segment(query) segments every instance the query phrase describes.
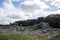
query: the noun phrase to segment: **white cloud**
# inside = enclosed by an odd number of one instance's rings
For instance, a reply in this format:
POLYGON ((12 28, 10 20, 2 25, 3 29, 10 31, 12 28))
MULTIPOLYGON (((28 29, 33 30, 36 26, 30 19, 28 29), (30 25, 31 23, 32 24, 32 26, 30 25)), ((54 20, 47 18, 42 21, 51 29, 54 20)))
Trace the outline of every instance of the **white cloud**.
POLYGON ((49 11, 45 11, 43 12, 45 16, 47 16, 51 14, 60 14, 60 10, 56 10, 58 11, 51 11, 53 12, 49 11))
POLYGON ((50 4, 56 6, 58 8, 60 8, 60 0, 55 0, 50 4))
MULTIPOLYGON (((19 3, 19 7, 18 5, 19 9, 17 8, 15 8, 15 7, 12 3, 12 1, 22 1, 20 0, 6 0, 9 2, 4 1, 6 2, 3 2, 4 7, 2 8, 0 8, 0 15, 1 13, 0 18, 0 24, 9 24, 9 22, 13 22, 19 20, 24 20, 29 19, 36 18, 40 16, 46 16, 53 13, 53 14, 58 13, 60 13, 60 10, 52 12, 42 11, 46 8, 49 8, 49 6, 45 4, 46 3, 39 1, 41 0, 26 0, 20 4, 19 3), (16 19, 14 18, 17 17, 16 19), (4 22, 1 22, 2 21, 4 22)), ((55 5, 55 4, 56 3, 52 4, 55 5)), ((47 1, 48 0, 46 0, 46 1, 47 1)), ((59 4, 59 3, 58 2, 58 4, 59 4)))
POLYGON ((47 2, 50 0, 45 0, 47 2))
POLYGON ((46 2, 50 2, 55 0, 43 0, 46 2))
POLYGON ((12 3, 9 3, 5 1, 3 4, 5 7, 4 8, 0 8, 0 24, 9 24, 10 22, 13 22, 18 20, 26 20, 26 19, 29 19, 30 16, 32 15, 30 13, 25 13, 21 10, 20 9, 16 9, 13 5, 12 3), (17 18, 15 19, 14 17, 17 16, 21 17, 17 19, 17 18), (29 16, 26 16, 26 14, 28 14, 29 16), (13 19, 11 17, 13 17, 13 19), (4 21, 2 22, 2 21, 4 21), (13 16, 12 16, 13 15, 13 16), (11 17, 10 16, 11 16, 11 17))
POLYGON ((29 5, 38 5, 42 10, 42 8, 46 8, 49 7, 49 6, 45 4, 46 3, 39 1, 41 0, 27 0, 23 2, 20 4, 29 5))
POLYGON ((7 2, 6 0, 4 3, 3 1, 4 9, 9 9, 7 10, 11 9, 14 9, 15 8, 11 2, 9 1, 7 2))

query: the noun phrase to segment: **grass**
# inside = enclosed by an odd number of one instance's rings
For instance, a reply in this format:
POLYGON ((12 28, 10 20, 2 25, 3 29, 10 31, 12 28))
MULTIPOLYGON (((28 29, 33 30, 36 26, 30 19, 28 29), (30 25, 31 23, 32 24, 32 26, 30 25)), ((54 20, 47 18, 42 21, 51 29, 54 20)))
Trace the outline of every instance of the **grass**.
POLYGON ((10 34, 8 35, 0 35, 0 40, 38 40, 38 37, 36 36, 25 34, 10 34))
MULTIPOLYGON (((35 35, 26 34, 22 33, 23 34, 19 33, 21 34, 17 33, 12 33, 8 34, 4 34, 0 35, 0 40, 45 40, 44 37, 40 37, 35 35)), ((60 40, 60 36, 59 36, 52 38, 46 40, 60 40)))
POLYGON ((55 37, 48 40, 60 40, 60 36, 55 37))

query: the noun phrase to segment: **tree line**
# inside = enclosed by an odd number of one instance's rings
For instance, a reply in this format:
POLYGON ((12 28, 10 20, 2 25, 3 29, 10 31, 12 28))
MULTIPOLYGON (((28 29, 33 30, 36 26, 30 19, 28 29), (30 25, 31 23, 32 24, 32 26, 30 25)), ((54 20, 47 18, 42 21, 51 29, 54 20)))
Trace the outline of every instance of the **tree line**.
MULTIPOLYGON (((47 22, 48 23, 50 27, 59 28, 60 28, 60 14, 51 14, 45 17, 39 17, 36 19, 30 19, 22 21, 16 21, 12 24, 16 24, 15 23, 19 26, 32 26, 36 24, 39 24, 41 22, 47 22)), ((11 23, 10 25, 12 25, 11 23)), ((0 26, 2 26, 1 24, 0 26)))

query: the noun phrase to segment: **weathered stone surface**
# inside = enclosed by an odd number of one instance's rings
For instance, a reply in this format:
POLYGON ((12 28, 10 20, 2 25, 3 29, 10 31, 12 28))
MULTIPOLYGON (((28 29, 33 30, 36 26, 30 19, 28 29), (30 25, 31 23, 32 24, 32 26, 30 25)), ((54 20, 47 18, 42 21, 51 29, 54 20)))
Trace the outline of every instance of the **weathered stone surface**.
POLYGON ((44 22, 40 22, 42 23, 39 23, 38 27, 37 25, 38 29, 45 29, 49 27, 49 24, 44 22))

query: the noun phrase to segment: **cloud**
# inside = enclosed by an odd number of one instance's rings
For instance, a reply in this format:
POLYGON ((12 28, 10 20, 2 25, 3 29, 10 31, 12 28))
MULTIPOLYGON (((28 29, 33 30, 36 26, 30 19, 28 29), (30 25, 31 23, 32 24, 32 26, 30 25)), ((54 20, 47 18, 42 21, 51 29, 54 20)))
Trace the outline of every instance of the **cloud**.
POLYGON ((41 2, 40 0, 27 0, 21 3, 20 6, 22 6, 21 9, 23 9, 28 11, 28 8, 30 10, 34 9, 34 10, 43 10, 44 8, 48 8, 49 6, 45 4, 44 2, 41 2), (24 8, 24 7, 26 7, 24 8), (25 9, 25 8, 27 8, 25 9))
POLYGON ((13 14, 11 15, 7 15, 8 18, 15 19, 20 19, 22 18, 17 15, 13 14))
POLYGON ((49 6, 49 8, 45 8, 44 11, 46 11, 47 13, 47 11, 51 12, 55 11, 53 12, 60 10, 60 0, 42 0, 40 1, 45 2, 45 4, 49 6))
MULTIPOLYGON (((5 7, 0 8, 0 15, 1 13, 0 18, 0 24, 9 24, 10 22, 14 22, 20 20, 24 20, 31 19, 35 18, 34 19, 38 17, 44 16, 44 17, 48 15, 54 13, 52 14, 58 13, 59 15, 60 11, 59 6, 60 3, 58 3, 59 5, 58 5, 56 5, 56 1, 55 3, 56 0, 53 1, 51 1, 50 6, 49 4, 48 6, 50 0, 45 0, 45 2, 44 2, 40 0, 6 0, 2 2, 2 5, 5 7), (47 2, 48 4, 44 3, 47 2)), ((57 1, 57 2, 58 2, 58 1, 57 1)))
POLYGON ((58 8, 60 8, 60 0, 55 0, 50 4, 56 6, 58 8))
POLYGON ((34 12, 36 10, 40 10, 40 7, 37 5, 26 5, 22 4, 24 5, 20 5, 21 10, 25 12, 34 12))
POLYGON ((60 8, 58 8, 54 6, 50 6, 50 8, 47 8, 43 10, 46 11, 50 11, 51 12, 60 10, 60 8))

